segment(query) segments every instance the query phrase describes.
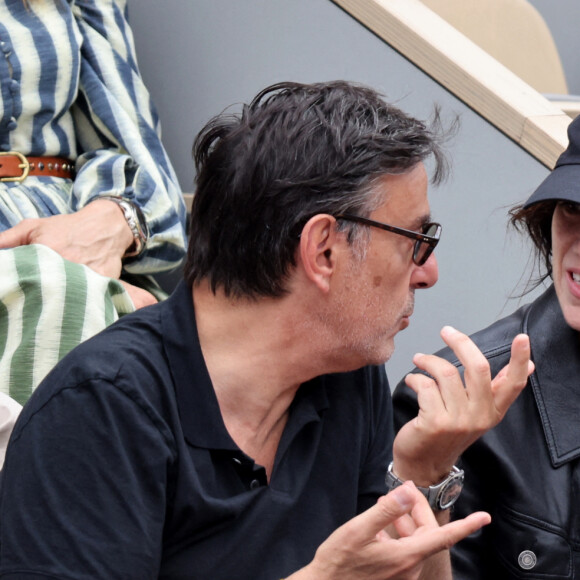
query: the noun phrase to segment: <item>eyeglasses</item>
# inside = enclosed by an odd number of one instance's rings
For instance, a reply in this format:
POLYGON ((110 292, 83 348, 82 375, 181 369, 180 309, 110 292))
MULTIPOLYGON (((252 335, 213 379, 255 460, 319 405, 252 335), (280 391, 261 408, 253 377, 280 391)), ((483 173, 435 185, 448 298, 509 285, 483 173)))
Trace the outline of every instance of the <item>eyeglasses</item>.
POLYGON ((342 214, 335 216, 338 219, 361 223, 361 224, 378 228, 397 234, 402 235, 415 240, 413 255, 413 261, 417 266, 423 266, 439 242, 442 230, 442 226, 437 223, 427 223, 422 226, 422 233, 420 233, 393 226, 351 214, 342 214))

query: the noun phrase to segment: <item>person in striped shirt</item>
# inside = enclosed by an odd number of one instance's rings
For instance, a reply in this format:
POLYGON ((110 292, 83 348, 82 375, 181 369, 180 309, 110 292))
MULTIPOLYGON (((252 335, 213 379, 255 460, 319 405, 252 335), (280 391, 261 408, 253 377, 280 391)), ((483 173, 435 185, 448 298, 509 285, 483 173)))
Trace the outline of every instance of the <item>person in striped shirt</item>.
POLYGON ((126 0, 0 0, 0 390, 24 404, 38 383, 65 353, 127 312, 157 301, 162 295, 151 282, 150 275, 175 268, 183 259, 185 244, 185 207, 175 173, 161 142, 157 115, 138 69, 131 30, 128 23, 126 0))

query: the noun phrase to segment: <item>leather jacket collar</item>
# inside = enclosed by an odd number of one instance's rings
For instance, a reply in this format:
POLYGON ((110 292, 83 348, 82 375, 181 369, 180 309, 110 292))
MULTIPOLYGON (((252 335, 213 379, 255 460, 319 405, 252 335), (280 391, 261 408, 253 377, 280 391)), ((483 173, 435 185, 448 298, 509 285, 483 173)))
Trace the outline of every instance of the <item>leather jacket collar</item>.
POLYGON ((521 329, 531 337, 531 354, 537 366, 529 381, 532 388, 541 419, 553 466, 557 467, 580 456, 580 338, 578 332, 569 327, 565 321, 552 285, 543 295, 536 299, 524 315, 521 329))

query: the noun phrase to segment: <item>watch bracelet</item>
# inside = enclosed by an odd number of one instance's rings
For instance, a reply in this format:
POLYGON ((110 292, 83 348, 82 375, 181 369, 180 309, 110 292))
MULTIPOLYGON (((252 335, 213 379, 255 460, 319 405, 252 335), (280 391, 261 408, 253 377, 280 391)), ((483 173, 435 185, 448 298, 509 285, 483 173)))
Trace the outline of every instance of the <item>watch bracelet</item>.
POLYGON ((134 241, 132 245, 124 252, 123 259, 137 257, 144 251, 148 238, 148 228, 142 210, 133 202, 120 197, 109 195, 104 195, 95 199, 104 199, 109 200, 115 203, 119 206, 132 233, 134 241))
MULTIPOLYGON (((464 477, 464 471, 456 466, 453 466, 451 470, 445 478, 439 483, 426 487, 415 486, 425 496, 428 501, 431 508, 435 511, 444 511, 451 508, 459 496, 463 487, 464 477), (453 482, 459 489, 451 500, 441 507, 440 503, 443 490, 453 482)), ((393 471, 393 462, 391 461, 388 467, 385 480, 389 492, 398 487, 404 483, 393 471)))

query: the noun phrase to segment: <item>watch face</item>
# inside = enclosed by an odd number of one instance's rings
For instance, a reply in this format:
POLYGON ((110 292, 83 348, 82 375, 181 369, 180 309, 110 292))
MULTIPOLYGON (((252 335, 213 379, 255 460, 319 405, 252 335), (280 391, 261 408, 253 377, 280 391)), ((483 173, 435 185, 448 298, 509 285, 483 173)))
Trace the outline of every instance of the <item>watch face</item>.
POLYGON ((439 505, 439 509, 445 510, 451 507, 455 502, 459 496, 462 490, 463 486, 463 478, 451 480, 441 491, 438 500, 439 505))

